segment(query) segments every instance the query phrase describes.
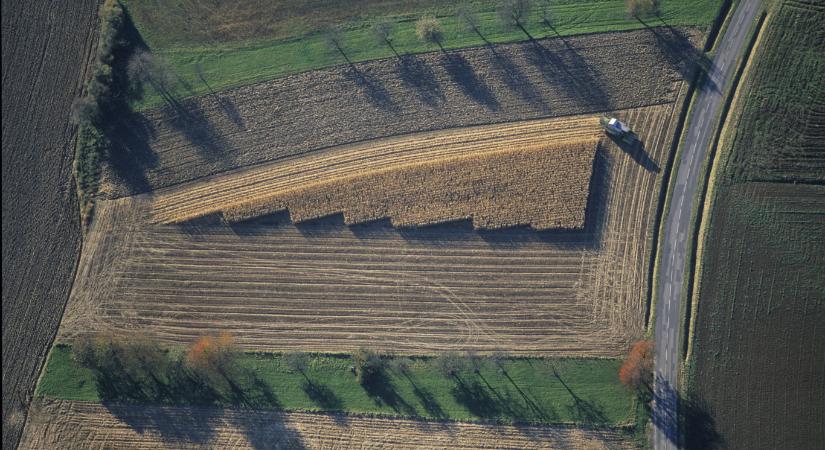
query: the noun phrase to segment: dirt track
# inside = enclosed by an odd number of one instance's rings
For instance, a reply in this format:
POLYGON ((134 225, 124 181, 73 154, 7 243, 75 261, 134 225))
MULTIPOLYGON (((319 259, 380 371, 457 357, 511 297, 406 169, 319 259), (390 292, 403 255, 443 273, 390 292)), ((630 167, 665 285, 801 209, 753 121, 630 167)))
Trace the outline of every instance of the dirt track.
POLYGON ((560 426, 513 426, 358 417, 339 415, 273 412, 192 407, 110 406, 81 402, 40 400, 33 403, 32 414, 21 449, 55 448, 69 443, 83 449, 126 448, 136 449, 189 448, 347 449, 515 449, 557 448, 562 449, 634 449, 627 435, 618 430, 592 430, 560 426))
POLYGON ((19 438, 27 405, 45 354, 57 329, 72 282, 81 240, 76 196, 71 175, 74 129, 69 122, 70 106, 80 87, 86 61, 93 43, 97 2, 93 0, 65 2, 19 2, 2 0, 2 346, 3 448, 13 448, 19 438))
POLYGON ((590 35, 449 52, 449 56, 437 53, 357 64, 302 74, 240 88, 184 102, 180 109, 166 108, 122 118, 122 128, 129 131, 114 139, 116 146, 107 191, 115 197, 156 189, 228 170, 331 146, 414 132, 644 106, 673 101, 684 73, 690 41, 698 41, 696 30, 658 29, 590 35))
POLYGON ((618 113, 638 130, 647 148, 629 152, 607 143, 598 155, 594 176, 594 190, 584 231, 567 233, 539 233, 525 228, 480 233, 461 223, 403 232, 380 222, 347 228, 340 216, 296 226, 283 217, 229 226, 218 221, 203 220, 179 225, 154 224, 152 198, 144 196, 100 202, 81 260, 77 281, 60 331, 60 339, 102 330, 124 333, 136 329, 167 342, 187 343, 200 334, 228 329, 246 349, 340 352, 366 346, 385 351, 424 354, 447 349, 506 350, 521 354, 621 356, 629 342, 642 334, 652 225, 661 178, 660 168, 671 145, 674 103, 618 113))

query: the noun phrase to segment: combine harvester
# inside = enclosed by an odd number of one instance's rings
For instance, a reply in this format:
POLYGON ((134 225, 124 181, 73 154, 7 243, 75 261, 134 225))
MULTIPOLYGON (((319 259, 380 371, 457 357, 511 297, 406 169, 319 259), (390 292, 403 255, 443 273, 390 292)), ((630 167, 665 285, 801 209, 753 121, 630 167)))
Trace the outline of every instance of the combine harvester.
POLYGON ((635 133, 625 124, 615 118, 601 117, 600 122, 608 135, 615 138, 621 142, 630 146, 635 146, 639 141, 639 140, 635 133))

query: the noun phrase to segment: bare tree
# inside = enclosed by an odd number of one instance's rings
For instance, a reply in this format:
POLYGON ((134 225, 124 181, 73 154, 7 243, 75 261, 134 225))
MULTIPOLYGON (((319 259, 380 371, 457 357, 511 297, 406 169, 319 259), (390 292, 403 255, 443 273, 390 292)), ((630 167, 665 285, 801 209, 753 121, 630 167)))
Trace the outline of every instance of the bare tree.
POLYGON ((505 369, 504 364, 508 357, 508 355, 503 350, 497 349, 490 355, 490 359, 497 368, 500 373, 504 373, 505 369))
POLYGON ((470 6, 466 4, 459 7, 456 13, 456 15, 462 23, 467 31, 473 32, 486 42, 488 42, 480 30, 480 22, 477 12, 470 6))
POLYGON ((174 94, 177 78, 168 65, 161 59, 157 58, 151 53, 144 51, 138 51, 131 58, 127 66, 127 75, 130 82, 133 86, 138 88, 144 84, 148 83, 163 97, 165 101, 171 105, 175 105, 174 94))
POLYGON ((466 367, 465 361, 457 352, 445 352, 436 357, 435 363, 439 371, 446 377, 458 377, 458 374, 466 367))
POLYGON ((416 34, 421 41, 432 44, 437 44, 441 51, 446 53, 442 45, 443 37, 443 31, 440 22, 433 16, 424 16, 417 21, 416 26, 416 34))
POLYGON ((403 357, 398 357, 393 359, 391 363, 394 370, 401 374, 405 375, 409 374, 411 366, 411 362, 409 358, 403 357))
POLYGON ((386 364, 386 360, 376 353, 364 348, 360 348, 354 352, 352 356, 356 380, 363 385, 369 385, 377 379, 383 373, 386 364))
POLYGON ((648 15, 658 14, 659 0, 626 0, 626 6, 629 14, 635 17, 650 16, 648 15))
POLYGON ((555 32, 555 29, 553 25, 553 18, 552 13, 550 7, 550 0, 543 0, 541 7, 541 23, 551 29, 555 32))
POLYGON ((525 27, 526 22, 532 8, 532 2, 529 0, 504 0, 497 10, 499 18, 504 25, 518 28, 527 35, 529 39, 533 39, 525 27))
POLYGON ((352 66, 353 64, 344 50, 344 35, 342 29, 336 26, 325 29, 323 35, 325 44, 329 50, 341 54, 348 64, 352 66))
POLYGON ((392 44, 392 34, 394 26, 393 23, 387 20, 381 20, 373 24, 372 31, 375 38, 378 43, 387 45, 392 51, 399 60, 400 56, 392 44))
POLYGON ((85 96, 78 98, 72 103, 71 112, 71 119, 76 124, 87 122, 89 123, 96 122, 99 117, 99 107, 97 102, 93 96, 89 95, 85 95, 85 96))
POLYGON ((297 372, 303 374, 306 370, 308 366, 309 361, 309 357, 306 353, 302 352, 292 352, 283 355, 282 359, 288 369, 293 372, 297 372))
POLYGON ((468 363, 471 370, 476 373, 480 373, 481 370, 484 366, 484 359, 473 350, 468 350, 466 353, 466 358, 468 363))

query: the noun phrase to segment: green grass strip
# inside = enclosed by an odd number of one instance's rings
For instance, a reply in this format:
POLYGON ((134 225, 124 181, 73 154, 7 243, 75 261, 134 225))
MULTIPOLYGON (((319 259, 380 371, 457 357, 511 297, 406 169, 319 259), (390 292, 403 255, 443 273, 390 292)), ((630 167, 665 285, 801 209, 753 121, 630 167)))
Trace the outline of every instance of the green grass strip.
MULTIPOLYGON (((205 403, 220 405, 241 405, 267 409, 330 411, 440 419, 549 423, 568 423, 613 426, 628 426, 636 422, 637 402, 633 394, 619 383, 617 375, 621 361, 609 359, 507 359, 503 363, 504 372, 488 361, 478 373, 468 369, 453 377, 444 376, 436 369, 436 361, 430 358, 413 358, 406 375, 391 367, 386 369, 384 379, 373 388, 365 388, 357 382, 351 370, 352 362, 349 356, 312 355, 305 373, 289 371, 280 354, 245 353, 241 355, 227 391, 198 394, 190 389, 178 396, 175 392, 176 384, 171 382, 159 388, 157 382, 134 375, 131 382, 119 385, 120 393, 131 390, 138 391, 115 399, 148 403, 179 404, 205 403)), ((53 349, 36 392, 36 396, 73 400, 98 401, 113 400, 105 394, 107 381, 73 361, 70 347, 58 346, 53 349)), ((166 380, 163 374, 155 372, 154 376, 161 380, 166 380)))
MULTIPOLYGON (((186 96, 207 94, 210 88, 220 90, 345 63, 341 55, 328 49, 320 29, 310 29, 291 37, 268 41, 264 38, 253 42, 198 43, 189 42, 174 44, 178 32, 166 21, 143 25, 138 18, 149 14, 136 9, 150 7, 146 2, 132 0, 126 4, 136 21, 135 25, 153 52, 164 57, 186 87, 179 95, 186 96), (199 66, 209 87, 198 76, 197 66, 199 66)), ((569 0, 552 2, 550 8, 554 31, 541 23, 542 10, 538 1, 526 23, 526 29, 536 39, 558 35, 567 36, 580 34, 641 29, 644 25, 627 14, 624 0, 569 0)), ((431 10, 423 9, 420 14, 395 16, 390 11, 385 15, 346 24, 343 33, 344 50, 351 61, 355 62, 394 57, 392 51, 373 37, 370 24, 382 17, 395 23, 393 45, 400 54, 412 54, 438 50, 435 46, 422 44, 415 35, 415 19, 431 10)), ((715 18, 722 0, 662 0, 659 18, 645 19, 652 26, 709 26, 715 18)), ((489 43, 503 43, 523 41, 528 38, 522 31, 502 25, 497 18, 495 1, 482 1, 477 4, 480 32, 489 43)), ((444 31, 444 48, 453 49, 485 45, 485 41, 475 33, 467 30, 462 21, 450 10, 442 6, 436 10, 444 31)), ((138 109, 161 105, 161 97, 150 90, 144 98, 134 105, 138 109)))

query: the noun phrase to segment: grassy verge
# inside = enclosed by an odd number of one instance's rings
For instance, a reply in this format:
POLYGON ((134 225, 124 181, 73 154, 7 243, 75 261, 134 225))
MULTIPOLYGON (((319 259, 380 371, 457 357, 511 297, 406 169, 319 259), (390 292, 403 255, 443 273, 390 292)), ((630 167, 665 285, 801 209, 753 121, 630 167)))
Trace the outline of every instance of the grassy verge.
MULTIPOLYGON (((303 372, 289 369, 282 354, 245 353, 240 356, 226 392, 212 392, 211 396, 196 392, 203 403, 289 410, 333 411, 368 414, 461 420, 478 420, 502 422, 568 423, 610 426, 632 426, 636 421, 637 402, 633 394, 619 383, 617 373, 621 361, 606 359, 506 359, 501 362, 502 371, 493 363, 484 364, 478 372, 464 368, 455 376, 445 376, 436 368, 437 360, 430 358, 411 358, 405 371, 391 364, 374 388, 366 388, 357 382, 351 370, 352 360, 348 355, 311 355, 303 372)), ((132 378, 135 383, 130 386, 122 384, 118 387, 120 395, 114 396, 106 378, 83 367, 74 360, 68 346, 56 346, 52 352, 36 392, 36 396, 85 401, 117 401, 176 404, 199 403, 190 394, 174 392, 176 386, 185 386, 171 381, 164 369, 153 369, 132 378)))
MULTIPOLYGON (((660 191, 652 240, 654 244, 650 262, 648 293, 645 320, 648 335, 652 335, 655 328, 655 315, 656 296, 660 263, 660 254, 659 249, 663 246, 665 218, 669 212, 670 200, 676 178, 671 176, 677 173, 685 136, 683 132, 687 125, 696 99, 695 92, 703 75, 702 71, 696 71, 690 83, 682 104, 682 108, 679 114, 673 141, 667 162, 664 168, 664 174, 660 191)), ((704 49, 714 48, 719 36, 724 34, 719 31, 723 23, 727 23, 735 10, 729 0, 723 0, 721 7, 717 9, 717 14, 709 31, 705 38, 704 49)))
POLYGON ((751 32, 751 37, 743 53, 736 62, 737 70, 732 81, 729 93, 721 110, 714 140, 711 146, 709 155, 702 168, 702 173, 707 174, 701 180, 699 201, 694 205, 691 215, 695 228, 690 234, 688 244, 691 251, 683 289, 686 293, 687 302, 682 313, 683 340, 681 344, 682 352, 685 362, 690 360, 691 343, 695 324, 695 314, 698 303, 698 292, 700 288, 701 278, 704 240, 707 236, 707 223, 713 203, 714 188, 716 180, 715 176, 718 170, 718 160, 723 144, 722 140, 725 133, 732 131, 727 130, 728 124, 736 119, 729 119, 730 113, 739 95, 743 77, 752 60, 753 53, 757 46, 761 36, 761 32, 768 16, 763 12, 751 32))
MULTIPOLYGON (((265 35, 238 41, 224 35, 182 36, 180 23, 173 20, 159 20, 158 15, 169 13, 166 7, 160 7, 147 0, 131 0, 126 4, 137 28, 152 51, 165 59, 180 79, 181 96, 202 95, 213 89, 220 90, 296 73, 346 63, 340 53, 329 51, 325 42, 322 23, 311 22, 302 27, 293 24, 268 39, 265 35)), ((506 26, 499 21, 496 12, 497 1, 483 0, 471 4, 476 13, 478 33, 469 30, 456 14, 459 2, 440 3, 437 7, 423 2, 419 8, 405 8, 404 14, 366 7, 369 17, 361 17, 342 22, 342 47, 349 60, 354 62, 393 57, 394 53, 386 44, 376 40, 370 25, 378 21, 388 21, 393 24, 392 43, 398 54, 411 54, 436 50, 434 46, 422 43, 415 35, 415 20, 423 14, 435 14, 443 27, 443 46, 451 49, 527 40, 528 36, 519 29, 506 26)), ((545 4, 537 1, 524 23, 525 30, 534 38, 562 35, 641 29, 645 25, 628 15, 623 0, 570 0, 551 3, 546 9, 552 26, 544 25, 545 4)), ((661 25, 689 25, 708 27, 713 23, 722 0, 662 0, 660 11, 661 25)), ((162 98, 154 92, 147 92, 146 96, 134 106, 141 109, 162 104, 162 98)), ((326 22, 335 21, 337 10, 330 12, 326 22)), ((210 22, 209 26, 221 26, 210 22)))

